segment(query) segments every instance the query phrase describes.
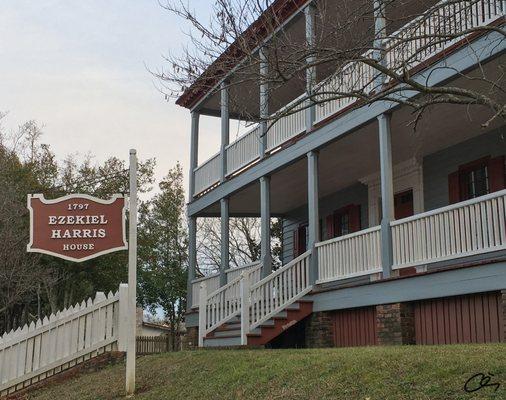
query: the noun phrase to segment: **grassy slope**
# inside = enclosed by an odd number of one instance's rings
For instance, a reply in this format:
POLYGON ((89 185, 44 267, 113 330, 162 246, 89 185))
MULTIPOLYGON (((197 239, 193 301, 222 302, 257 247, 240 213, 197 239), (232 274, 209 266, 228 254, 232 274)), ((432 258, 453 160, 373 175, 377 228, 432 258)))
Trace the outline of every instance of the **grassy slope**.
MULTIPOLYGON (((139 393, 134 397, 141 399, 282 399, 363 399, 506 399, 506 344, 486 345, 381 347, 339 349, 297 350, 240 350, 183 352, 138 358, 137 382, 139 393), (493 392, 492 388, 485 388, 473 394, 465 394, 463 386, 468 377, 478 372, 494 373, 494 380, 501 383, 499 391, 493 392)), ((56 384, 28 394, 26 398, 39 400, 74 399, 114 399, 123 397, 124 366, 120 364, 94 373, 86 374, 61 384, 56 384)))

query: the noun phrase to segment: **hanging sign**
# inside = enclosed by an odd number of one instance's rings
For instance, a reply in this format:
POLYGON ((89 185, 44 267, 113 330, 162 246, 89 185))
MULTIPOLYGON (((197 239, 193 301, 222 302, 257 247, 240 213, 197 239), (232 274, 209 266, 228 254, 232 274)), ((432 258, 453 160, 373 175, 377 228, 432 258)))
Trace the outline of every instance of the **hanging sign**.
POLYGON ((52 255, 69 261, 80 262, 105 254, 121 250, 127 249, 125 225, 125 214, 126 204, 124 195, 115 194, 108 200, 104 200, 87 195, 75 194, 47 201, 42 194, 28 195, 28 208, 30 212, 30 241, 27 247, 27 251, 52 255))

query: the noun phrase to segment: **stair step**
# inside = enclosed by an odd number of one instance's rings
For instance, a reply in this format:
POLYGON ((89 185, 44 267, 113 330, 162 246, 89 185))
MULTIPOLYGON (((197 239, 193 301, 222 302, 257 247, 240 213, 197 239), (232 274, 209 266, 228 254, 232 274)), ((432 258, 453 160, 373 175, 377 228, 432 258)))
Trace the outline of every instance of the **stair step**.
POLYGON ((286 311, 282 311, 278 313, 271 318, 273 319, 286 319, 287 317, 287 313, 286 311))
POLYGON ((239 336, 227 337, 222 337, 204 338, 204 347, 222 347, 239 346, 241 345, 241 341, 240 334, 239 336))
POLYGON ((240 328, 239 330, 216 330, 211 333, 213 337, 225 337, 240 336, 241 332, 240 328))

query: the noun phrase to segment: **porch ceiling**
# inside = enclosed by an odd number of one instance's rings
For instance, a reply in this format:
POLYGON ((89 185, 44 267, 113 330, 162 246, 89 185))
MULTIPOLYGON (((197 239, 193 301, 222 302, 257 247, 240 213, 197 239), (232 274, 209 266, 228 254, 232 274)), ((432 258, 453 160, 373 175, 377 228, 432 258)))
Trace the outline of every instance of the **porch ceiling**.
MULTIPOLYGON (((398 164, 409 159, 416 158, 421 162, 423 157, 498 128, 503 125, 499 119, 495 120, 486 128, 480 125, 492 114, 487 108, 479 106, 472 107, 457 105, 441 104, 428 109, 419 120, 415 130, 412 123, 415 117, 410 108, 400 107, 393 112, 391 123, 393 165, 398 164)), ((366 176, 379 172, 379 149, 376 120, 355 130, 320 149, 319 168, 319 182, 320 198, 356 183, 366 176)), ((305 157, 298 160, 271 174, 271 213, 276 217, 307 204, 307 163, 305 157)), ((257 181, 230 196, 230 216, 260 216, 260 189, 257 181)), ((494 80, 493 71, 498 74, 500 70, 498 64, 504 62, 505 54, 483 66, 487 77, 494 80)), ((476 90, 481 83, 464 78, 460 78, 450 84, 476 90)), ((219 216, 219 202, 200 212, 197 216, 219 216)), ((506 98, 501 98, 502 103, 506 102, 506 98)), ((289 148, 281 151, 290 151, 289 148)))

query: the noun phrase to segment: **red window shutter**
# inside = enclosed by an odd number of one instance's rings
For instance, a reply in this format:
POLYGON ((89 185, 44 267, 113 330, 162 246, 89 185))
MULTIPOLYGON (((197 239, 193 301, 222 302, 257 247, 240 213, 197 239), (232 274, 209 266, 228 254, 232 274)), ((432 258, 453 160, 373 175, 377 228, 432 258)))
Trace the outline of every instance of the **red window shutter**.
POLYGON ((504 155, 499 157, 493 158, 489 160, 488 164, 489 184, 490 192, 500 191, 506 187, 505 182, 505 170, 504 155))
POLYGON ((452 204, 456 203, 460 201, 460 193, 459 172, 457 171, 448 175, 448 185, 449 199, 449 203, 452 204))
POLYGON ((360 205, 350 205, 349 208, 349 224, 350 232, 356 232, 360 230, 361 229, 360 216, 360 205))
POLYGON ((334 215, 330 214, 332 215, 330 215, 326 217, 326 229, 327 239, 330 239, 335 237, 334 228, 334 215))
POLYGON ((296 258, 299 254, 299 229, 297 228, 295 228, 293 232, 293 258, 296 258))

